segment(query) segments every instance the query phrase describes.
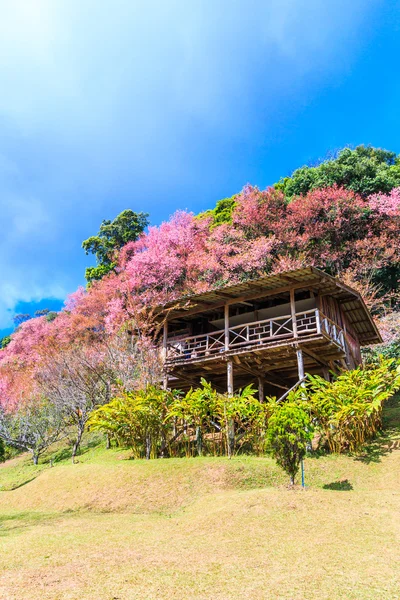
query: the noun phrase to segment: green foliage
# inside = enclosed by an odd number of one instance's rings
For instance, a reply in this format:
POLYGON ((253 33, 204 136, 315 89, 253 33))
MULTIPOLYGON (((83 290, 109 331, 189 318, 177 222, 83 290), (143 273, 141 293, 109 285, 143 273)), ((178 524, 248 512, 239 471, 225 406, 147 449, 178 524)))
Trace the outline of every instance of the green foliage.
POLYGON ((231 397, 226 394, 217 394, 216 413, 218 418, 222 426, 226 441, 226 450, 229 457, 247 443, 254 451, 262 451, 265 426, 265 408, 255 396, 255 391, 251 384, 231 397))
POLYGON ((34 314, 35 317, 45 316, 50 312, 49 309, 45 308, 44 309, 40 309, 35 311, 34 314))
POLYGON ((46 309, 42 309, 35 311, 34 316, 35 317, 39 317, 43 316, 45 317, 47 322, 51 322, 57 317, 58 313, 55 311, 50 311, 49 309, 45 308, 46 309))
POLYGON ((53 321, 57 318, 58 314, 56 311, 49 311, 46 315, 46 321, 51 322, 53 321))
POLYGON ((237 194, 229 198, 222 199, 217 202, 215 208, 204 212, 199 214, 198 218, 212 217, 211 230, 215 227, 224 223, 232 224, 232 216, 234 209, 236 205, 237 194))
POLYGON ((115 269, 116 265, 116 262, 111 262, 107 265, 102 264, 94 267, 87 267, 85 271, 85 277, 89 284, 92 281, 101 279, 106 275, 115 269))
POLYGON ((363 359, 365 363, 369 366, 377 366, 380 362, 381 358, 386 359, 392 359, 400 364, 400 339, 396 339, 390 343, 376 347, 367 347, 362 350, 363 359))
POLYGON ((128 209, 122 212, 112 221, 108 220, 104 220, 101 225, 98 234, 83 241, 82 246, 86 253, 95 255, 98 263, 96 267, 89 267, 86 271, 86 278, 89 282, 96 279, 100 279, 109 272, 115 268, 115 256, 116 252, 129 242, 137 240, 140 235, 148 224, 148 214, 142 212, 138 213, 128 209))
POLYGON ((277 461, 289 475, 293 484, 301 462, 313 437, 315 427, 323 435, 331 452, 353 451, 358 450, 377 433, 381 425, 382 404, 400 387, 400 369, 395 361, 382 359, 374 367, 345 372, 331 383, 317 376, 309 376, 307 387, 301 387, 291 393, 283 403, 271 398, 267 403, 260 403, 251 384, 232 396, 218 392, 203 378, 200 387, 191 389, 185 395, 178 391, 165 391, 155 387, 123 394, 95 411, 89 421, 90 429, 103 432, 118 443, 131 448, 135 457, 156 457, 168 453, 175 456, 187 455, 224 454, 229 457, 238 452, 262 454, 267 446, 277 461))
POLYGON ((31 453, 34 464, 38 464, 38 460, 41 454, 61 437, 64 427, 63 414, 54 403, 45 398, 40 398, 30 403, 26 403, 13 412, 6 412, 2 407, 0 410, 0 437, 7 446, 13 447, 21 451, 27 451, 31 453))
POLYGON ((400 369, 395 360, 380 358, 378 365, 365 368, 360 367, 352 371, 345 371, 331 383, 318 376, 309 376, 308 390, 310 395, 309 400, 312 412, 327 441, 330 451, 339 453, 345 450, 354 451, 359 451, 366 442, 375 436, 382 426, 382 404, 400 388, 400 369))
POLYGON ((300 392, 294 392, 290 394, 285 402, 278 403, 275 399, 271 399, 268 404, 267 408, 269 415, 267 431, 267 446, 270 450, 272 455, 290 477, 291 484, 293 485, 301 463, 306 454, 307 447, 311 442, 313 435, 313 428, 308 405, 304 397, 304 393, 301 389, 300 392))
POLYGON ((6 458, 6 450, 5 445, 2 439, 0 437, 0 462, 4 462, 6 458))
MULTIPOLYGON (((218 438, 221 450, 229 456, 243 448, 246 444, 255 450, 259 450, 265 427, 265 415, 264 406, 254 397, 255 391, 251 385, 232 396, 219 393, 203 378, 201 382, 202 387, 190 390, 183 398, 177 397, 168 412, 169 418, 176 418, 183 427, 185 424, 194 429, 197 454, 201 455, 203 451, 203 441, 206 436, 215 442, 215 428, 220 434, 218 438)), ((189 443, 186 449, 188 455, 192 449, 189 443)), ((214 444, 214 454, 216 449, 214 444)))
POLYGON ((11 337, 12 336, 8 335, 0 339, 0 348, 3 349, 11 342, 11 337))
POLYGON ((187 433, 187 424, 195 428, 196 446, 198 455, 203 455, 203 433, 212 427, 216 404, 217 394, 209 383, 202 379, 202 388, 191 389, 185 396, 176 395, 172 404, 169 409, 167 417, 168 420, 174 419, 182 424, 185 435, 184 438, 186 454, 190 455, 191 447, 187 433))
POLYGON ((135 458, 155 458, 160 450, 165 450, 165 435, 166 427, 164 423, 168 407, 171 403, 174 397, 173 393, 150 386, 145 390, 127 392, 107 404, 102 406, 93 412, 88 423, 91 431, 101 431, 107 434, 118 443, 131 448, 135 458))
POLYGON ((262 451, 265 426, 265 408, 254 396, 254 391, 251 385, 232 397, 217 392, 206 380, 202 379, 200 388, 192 389, 185 395, 176 390, 166 391, 153 387, 140 391, 126 393, 96 410, 88 421, 90 429, 104 432, 118 443, 130 447, 135 457, 164 455, 168 448, 169 454, 180 455, 182 448, 186 456, 199 455, 206 453, 218 454, 225 453, 229 456, 244 448, 262 451))
POLYGON ((294 171, 291 177, 283 178, 274 186, 278 189, 282 190, 287 198, 299 195, 303 195, 315 188, 326 188, 336 185, 350 189, 364 197, 377 192, 389 193, 394 187, 400 186, 400 163, 396 153, 373 147, 360 145, 354 149, 345 148, 338 152, 337 157, 326 160, 317 166, 304 166, 294 171))
POLYGON ((13 318, 14 323, 16 327, 20 326, 20 325, 28 320, 29 320, 33 317, 30 314, 26 313, 19 313, 21 314, 16 314, 13 318))

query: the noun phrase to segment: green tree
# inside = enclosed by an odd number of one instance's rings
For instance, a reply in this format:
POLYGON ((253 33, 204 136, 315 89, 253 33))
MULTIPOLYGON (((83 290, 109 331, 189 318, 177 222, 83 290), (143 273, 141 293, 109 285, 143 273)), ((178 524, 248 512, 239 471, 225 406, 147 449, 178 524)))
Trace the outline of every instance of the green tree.
POLYGON ((0 348, 2 349, 6 348, 6 347, 11 341, 11 337, 12 336, 8 335, 0 339, 0 348))
POLYGON ((211 217, 212 219, 211 229, 221 224, 225 223, 232 224, 232 215, 237 203, 237 194, 231 197, 222 199, 217 202, 215 208, 211 209, 199 214, 197 218, 207 218, 211 217))
POLYGON ((29 320, 33 317, 30 314, 26 313, 19 313, 21 314, 16 314, 13 318, 14 323, 16 327, 19 327, 20 325, 28 320, 29 320))
POLYGON ((97 266, 86 268, 85 276, 88 282, 100 279, 115 268, 116 264, 116 252, 129 242, 137 240, 140 235, 148 224, 148 214, 142 212, 138 213, 128 209, 123 211, 112 221, 108 220, 104 220, 101 225, 98 234, 83 241, 82 246, 87 255, 92 254, 96 256, 97 266))
POLYGON ((393 152, 369 146, 360 145, 354 149, 345 148, 339 151, 335 157, 324 161, 316 166, 304 166, 295 170, 290 177, 282 178, 274 187, 282 190, 288 199, 298 195, 303 195, 315 188, 326 188, 336 185, 350 189, 364 197, 377 192, 389 193, 394 187, 400 186, 400 157, 393 152))
POLYGON ((62 437, 65 425, 64 416, 55 404, 45 398, 41 398, 19 406, 17 410, 9 412, 0 407, 0 437, 5 445, 14 447, 21 451, 26 451, 31 453, 33 459, 33 463, 37 466, 40 455, 50 446, 62 437))
POLYGON ((308 407, 303 395, 305 391, 301 390, 289 395, 285 402, 279 403, 274 400, 270 400, 267 409, 269 415, 267 431, 266 433, 267 445, 276 461, 285 471, 290 477, 290 482, 293 485, 301 463, 306 454, 307 447, 311 442, 313 435, 313 428, 308 407))

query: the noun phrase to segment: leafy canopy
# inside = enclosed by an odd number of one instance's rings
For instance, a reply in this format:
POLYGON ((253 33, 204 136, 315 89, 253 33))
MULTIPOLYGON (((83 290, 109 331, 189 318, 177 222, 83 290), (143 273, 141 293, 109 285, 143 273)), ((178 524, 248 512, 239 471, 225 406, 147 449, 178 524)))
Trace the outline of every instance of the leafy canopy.
POLYGON ((104 220, 101 225, 98 234, 83 241, 82 246, 86 253, 95 255, 98 263, 96 267, 90 267, 86 269, 85 276, 88 282, 100 279, 115 268, 116 264, 115 260, 117 251, 119 250, 129 242, 136 241, 145 228, 148 224, 148 214, 143 212, 137 213, 129 209, 123 211, 112 221, 108 220, 104 220))
POLYGON ((6 347, 11 341, 11 337, 12 336, 8 335, 0 339, 0 348, 2 349, 6 348, 6 347))
POLYGON ((360 145, 354 149, 346 148, 339 151, 336 157, 325 161, 317 166, 304 166, 294 171, 291 177, 282 178, 274 187, 283 191, 288 200, 295 196, 307 194, 311 190, 317 188, 327 188, 335 185, 349 189, 365 198, 369 195, 380 192, 387 193, 400 184, 400 158, 393 152, 369 146, 360 145))
POLYGON ((211 229, 215 227, 224 223, 231 224, 233 212, 236 206, 236 200, 238 195, 236 194, 231 197, 218 200, 214 209, 210 209, 198 215, 198 218, 211 218, 212 220, 210 227, 211 229))

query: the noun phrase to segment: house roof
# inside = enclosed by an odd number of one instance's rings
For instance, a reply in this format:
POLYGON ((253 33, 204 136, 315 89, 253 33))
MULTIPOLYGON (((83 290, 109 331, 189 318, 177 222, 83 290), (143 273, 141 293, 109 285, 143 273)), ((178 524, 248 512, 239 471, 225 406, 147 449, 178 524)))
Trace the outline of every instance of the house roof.
POLYGON ((320 295, 322 294, 336 298, 342 307, 349 321, 359 338, 361 345, 366 345, 383 342, 380 334, 363 300, 358 292, 335 278, 314 267, 303 268, 264 276, 237 284, 216 288, 203 293, 183 296, 177 300, 169 302, 158 308, 159 314, 171 320, 179 318, 186 320, 199 313, 207 313, 212 312, 228 303, 232 305, 257 299, 261 301, 269 297, 287 293, 292 286, 299 290, 311 290, 320 295))

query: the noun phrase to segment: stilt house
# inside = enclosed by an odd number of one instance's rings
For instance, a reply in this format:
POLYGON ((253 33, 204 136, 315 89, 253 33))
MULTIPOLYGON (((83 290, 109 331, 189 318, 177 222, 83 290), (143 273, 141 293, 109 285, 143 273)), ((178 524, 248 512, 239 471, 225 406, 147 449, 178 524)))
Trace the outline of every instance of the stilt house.
POLYGON ((258 386, 261 400, 267 395, 281 395, 304 377, 305 373, 320 374, 327 378, 331 372, 354 368, 361 363, 361 346, 380 343, 381 337, 363 300, 356 291, 316 268, 309 267, 271 275, 199 294, 184 297, 178 302, 172 302, 162 307, 165 320, 163 339, 163 353, 165 385, 184 390, 198 385, 202 377, 211 382, 217 390, 230 393, 252 382, 258 386))

